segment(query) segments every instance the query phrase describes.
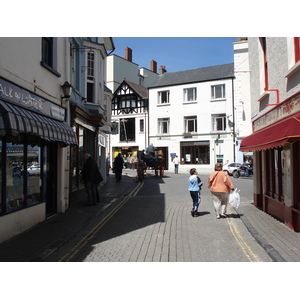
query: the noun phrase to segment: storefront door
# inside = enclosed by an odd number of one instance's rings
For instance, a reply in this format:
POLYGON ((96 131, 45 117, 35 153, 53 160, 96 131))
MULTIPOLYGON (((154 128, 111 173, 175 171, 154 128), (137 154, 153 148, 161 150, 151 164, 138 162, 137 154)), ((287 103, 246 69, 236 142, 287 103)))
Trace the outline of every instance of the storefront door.
POLYGON ((47 217, 57 212, 57 144, 53 143, 51 143, 46 146, 46 163, 47 167, 46 176, 46 211, 47 217))

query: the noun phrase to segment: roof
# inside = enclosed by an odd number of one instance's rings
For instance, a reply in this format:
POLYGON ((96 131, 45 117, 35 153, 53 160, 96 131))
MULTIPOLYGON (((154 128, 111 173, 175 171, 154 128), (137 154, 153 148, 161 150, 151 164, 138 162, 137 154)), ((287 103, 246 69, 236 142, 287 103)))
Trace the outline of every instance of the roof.
POLYGON ((126 84, 132 88, 139 96, 141 96, 142 99, 148 99, 148 90, 147 88, 142 86, 126 80, 122 81, 127 83, 126 84))
POLYGON ((229 64, 220 65, 214 66, 187 70, 175 72, 167 72, 163 74, 158 76, 158 78, 154 80, 148 88, 162 87, 164 86, 177 85, 189 83, 203 82, 208 81, 217 80, 227 78, 234 78, 234 62, 229 64))

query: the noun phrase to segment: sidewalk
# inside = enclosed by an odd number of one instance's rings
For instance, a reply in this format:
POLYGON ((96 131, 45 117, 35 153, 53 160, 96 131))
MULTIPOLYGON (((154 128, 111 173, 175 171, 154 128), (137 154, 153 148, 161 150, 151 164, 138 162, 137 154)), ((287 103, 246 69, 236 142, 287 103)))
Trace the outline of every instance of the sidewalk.
MULTIPOLYGON (((60 247, 74 236, 83 228, 110 206, 117 200, 130 193, 137 184, 135 180, 136 171, 124 169, 121 183, 115 183, 114 175, 110 174, 108 181, 100 190, 100 202, 97 206, 91 207, 84 207, 83 202, 85 195, 84 189, 78 190, 75 194, 67 212, 63 214, 58 214, 11 239, 0 244, 0 261, 5 262, 39 262, 43 261, 53 252, 60 247)), ((300 262, 300 233, 295 232, 276 219, 255 207, 250 201, 244 201, 241 198, 241 203, 237 211, 240 215, 241 219, 248 230, 267 253, 273 261, 280 262, 300 262)))
POLYGON ((89 207, 85 207, 83 204, 85 197, 85 190, 81 189, 75 192, 69 208, 65 213, 56 215, 36 225, 30 229, 0 244, 0 261, 5 262, 38 262, 43 261, 53 252, 60 247, 74 236, 90 222, 98 216, 118 199, 130 192, 137 184, 135 180, 136 171, 124 169, 121 183, 115 183, 114 173, 110 173, 107 183, 99 189, 100 201, 97 206, 89 207))

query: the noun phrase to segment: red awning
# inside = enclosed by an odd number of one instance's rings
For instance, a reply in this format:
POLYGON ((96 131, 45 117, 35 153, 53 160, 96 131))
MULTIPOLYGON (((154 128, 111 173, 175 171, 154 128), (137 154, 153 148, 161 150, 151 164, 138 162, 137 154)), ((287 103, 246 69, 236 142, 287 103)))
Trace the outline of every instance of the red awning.
POLYGON ((240 147, 240 151, 253 151, 264 150, 276 147, 282 146, 286 143, 292 143, 300 139, 300 113, 296 113, 277 122, 252 134, 246 138, 242 139, 240 147))

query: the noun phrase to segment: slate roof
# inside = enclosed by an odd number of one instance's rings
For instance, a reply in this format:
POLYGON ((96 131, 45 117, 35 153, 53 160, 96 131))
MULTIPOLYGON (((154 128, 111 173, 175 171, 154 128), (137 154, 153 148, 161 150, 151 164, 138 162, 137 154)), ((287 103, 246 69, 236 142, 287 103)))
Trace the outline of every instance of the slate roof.
POLYGON ((138 95, 142 97, 142 99, 148 99, 148 90, 147 88, 142 86, 126 80, 123 81, 127 83, 126 84, 132 88, 138 95))
POLYGON ((151 88, 167 86, 184 84, 217 80, 225 78, 230 78, 234 77, 234 63, 220 65, 214 66, 187 70, 175 72, 167 72, 163 74, 158 76, 158 78, 154 80, 148 88, 151 88))

